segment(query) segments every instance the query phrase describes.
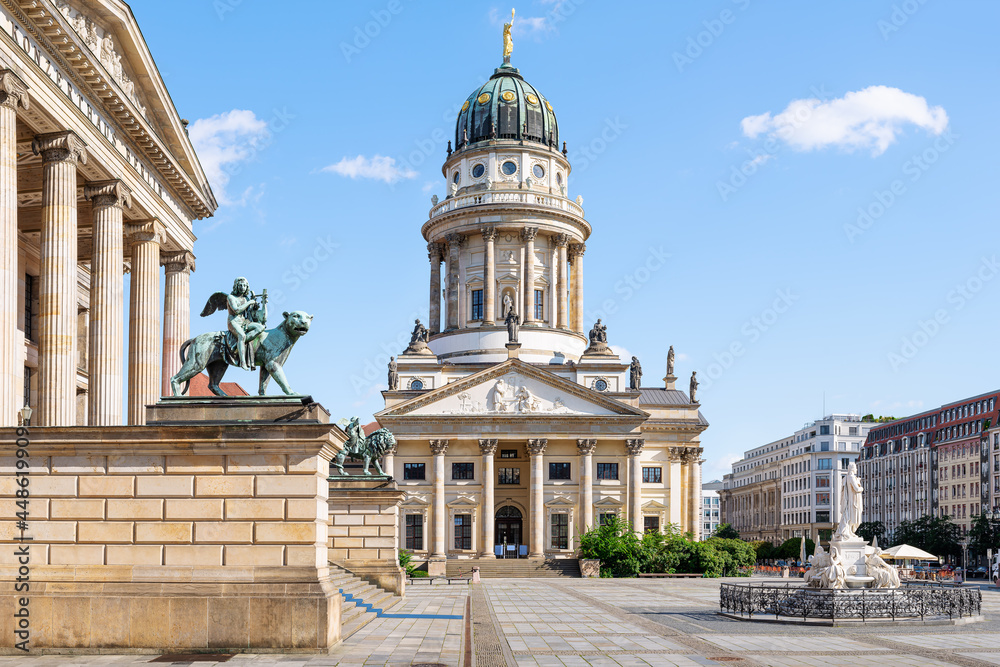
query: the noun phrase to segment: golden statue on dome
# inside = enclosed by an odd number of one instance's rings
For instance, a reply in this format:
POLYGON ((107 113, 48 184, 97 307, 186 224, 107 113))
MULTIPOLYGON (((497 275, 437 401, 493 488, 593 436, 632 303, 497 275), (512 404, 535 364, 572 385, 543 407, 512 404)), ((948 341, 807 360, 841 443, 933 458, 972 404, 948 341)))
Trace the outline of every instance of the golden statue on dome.
POLYGON ((504 23, 503 32, 504 46, 503 55, 505 64, 510 64, 510 59, 513 48, 513 43, 511 33, 515 12, 512 7, 511 16, 511 21, 508 23, 504 23))

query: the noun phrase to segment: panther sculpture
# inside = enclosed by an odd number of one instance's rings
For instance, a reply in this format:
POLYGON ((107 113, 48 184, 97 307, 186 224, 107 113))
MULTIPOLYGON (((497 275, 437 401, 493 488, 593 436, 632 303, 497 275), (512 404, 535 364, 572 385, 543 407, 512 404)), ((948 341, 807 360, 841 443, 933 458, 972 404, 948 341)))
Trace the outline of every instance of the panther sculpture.
MULTIPOLYGON (((283 312, 283 321, 279 326, 263 331, 253 342, 254 364, 260 367, 259 395, 263 396, 271 377, 287 395, 296 394, 289 385, 283 370, 283 366, 292 348, 301 336, 308 332, 313 316, 301 311, 283 312)), ((204 333, 184 342, 180 348, 181 368, 171 379, 171 385, 174 396, 179 396, 187 392, 191 378, 207 369, 209 377, 209 389, 217 396, 226 396, 219 385, 229 365, 223 352, 226 331, 204 333)))

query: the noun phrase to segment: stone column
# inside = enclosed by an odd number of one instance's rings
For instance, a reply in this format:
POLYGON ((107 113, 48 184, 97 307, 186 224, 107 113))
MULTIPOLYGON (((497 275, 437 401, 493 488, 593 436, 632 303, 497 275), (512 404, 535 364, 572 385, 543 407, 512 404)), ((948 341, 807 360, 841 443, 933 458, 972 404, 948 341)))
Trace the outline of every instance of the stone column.
POLYGON ((593 516, 593 475, 592 456, 596 448, 597 439, 577 439, 578 452, 581 458, 580 481, 580 497, 582 524, 582 532, 586 532, 592 528, 594 523, 593 516))
POLYGON ((161 224, 154 219, 139 223, 130 223, 125 227, 131 251, 130 315, 129 320, 128 412, 126 421, 131 425, 145 424, 145 406, 156 402, 159 396, 161 351, 159 343, 160 323, 159 251, 163 233, 161 224))
POLYGON ((439 333, 441 330, 441 282, 440 267, 442 259, 442 244, 432 242, 427 245, 429 259, 431 267, 431 271, 429 301, 429 322, 428 327, 431 333, 439 333))
POLYGON ((434 457, 433 468, 434 473, 433 480, 433 516, 434 520, 433 543, 433 549, 429 558, 446 559, 446 514, 445 491, 445 455, 447 451, 449 441, 445 439, 430 440, 430 447, 434 457))
POLYGON ((688 450, 687 459, 688 468, 688 518, 690 529, 698 539, 701 532, 700 527, 701 523, 699 514, 701 505, 701 491, 700 456, 703 451, 702 447, 688 450))
POLYGON ((544 517, 544 452, 547 445, 547 439, 528 439, 527 446, 531 460, 529 497, 530 503, 530 529, 531 539, 529 547, 529 557, 544 557, 545 548, 544 541, 545 534, 544 517))
POLYGON ((390 477, 394 477, 394 456, 399 446, 394 442, 385 452, 383 462, 383 472, 390 477))
POLYGON ((535 275, 535 258, 534 241, 538 231, 538 227, 526 227, 521 230, 521 238, 525 245, 524 305, 524 313, 522 313, 522 324, 535 324, 534 299, 535 275))
POLYGON ((642 501, 642 483, 641 454, 644 444, 644 439, 627 439, 625 447, 629 459, 630 471, 630 484, 631 506, 630 512, 634 531, 642 535, 643 530, 642 501))
POLYGON ((459 328, 459 264, 460 248, 464 240, 464 235, 453 233, 446 236, 449 254, 448 263, 447 306, 447 321, 446 330, 453 330, 459 328))
POLYGON ((131 207, 131 190, 119 179, 87 183, 84 188, 84 197, 92 202, 93 218, 88 367, 89 382, 88 393, 88 426, 116 426, 122 424, 124 307, 123 250, 123 207, 131 207))
POLYGON ((17 194, 16 110, 19 105, 26 110, 29 106, 27 87, 11 70, 0 70, 0 426, 13 426, 17 424, 18 410, 22 407, 23 391, 17 379, 21 374, 23 338, 18 332, 18 284, 19 280, 18 263, 17 194))
POLYGON ((160 262, 165 269, 162 355, 161 374, 161 395, 168 396, 172 393, 170 380, 180 368, 181 364, 179 354, 180 347, 189 338, 190 326, 190 274, 195 268, 195 257, 191 251, 185 250, 180 252, 161 255, 160 262))
POLYGON ((495 240, 498 235, 494 226, 483 226, 482 233, 485 247, 484 251, 485 267, 483 302, 483 324, 492 326, 496 323, 495 300, 496 296, 495 257, 495 240))
POLYGON ((572 315, 571 330, 578 332, 584 332, 583 293, 583 256, 585 252, 585 243, 569 244, 569 254, 572 265, 570 304, 570 308, 572 315))
POLYGON ((557 326, 560 330, 568 328, 567 298, 567 248, 569 241, 569 236, 565 234, 561 234, 556 237, 555 242, 557 250, 556 275, 556 288, 555 303, 557 320, 557 326))
POLYGON ((482 549, 480 557, 485 558, 494 558, 494 536, 495 488, 494 456, 498 443, 498 439, 479 439, 479 445, 482 456, 482 473, 483 487, 482 514, 481 518, 482 528, 482 549))
POLYGON ((77 162, 87 162, 86 144, 70 131, 36 135, 32 144, 33 152, 43 158, 40 254, 39 326, 39 368, 37 424, 47 426, 70 426, 76 424, 77 317, 78 248, 77 205, 77 162))

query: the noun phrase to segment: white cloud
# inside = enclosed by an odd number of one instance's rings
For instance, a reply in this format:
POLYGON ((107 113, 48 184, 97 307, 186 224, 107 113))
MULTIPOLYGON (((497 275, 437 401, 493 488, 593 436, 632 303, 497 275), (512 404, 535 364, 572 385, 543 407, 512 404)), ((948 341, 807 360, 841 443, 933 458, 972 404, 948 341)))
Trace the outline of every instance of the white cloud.
POLYGON ((429 181, 424 184, 421 189, 423 193, 429 193, 433 191, 437 187, 437 183, 433 181, 429 181))
MULTIPOLYGON (((560 15, 560 10, 566 0, 543 0, 544 4, 548 4, 552 6, 547 15, 538 17, 515 15, 512 28, 512 36, 515 40, 515 50, 517 37, 530 38, 539 42, 544 35, 555 31, 554 18, 560 15)), ((495 7, 489 11, 489 19, 492 25, 501 26, 510 21, 510 13, 501 14, 495 7)))
POLYGON ((244 205, 253 198, 253 188, 248 188, 236 200, 230 197, 227 190, 232 174, 239 170, 239 165, 253 158, 261 147, 265 145, 270 136, 266 122, 256 117, 253 111, 234 109, 227 112, 194 121, 188 128, 188 133, 219 203, 223 205, 244 205))
POLYGON ((858 149, 870 149, 873 156, 881 155, 894 141, 907 125, 912 125, 939 136, 948 126, 948 115, 941 106, 929 107, 925 98, 888 86, 872 86, 859 91, 846 93, 843 97, 825 101, 814 98, 794 100, 781 112, 773 116, 770 112, 745 118, 740 122, 743 134, 752 139, 764 134, 783 142, 794 150, 805 151, 834 147, 850 151, 858 149))
POLYGON ((334 173, 354 179, 360 178, 376 180, 380 180, 388 184, 392 184, 403 179, 413 179, 419 174, 405 165, 397 166, 394 158, 378 155, 368 158, 359 154, 357 157, 351 158, 344 157, 337 163, 324 167, 321 171, 334 173))

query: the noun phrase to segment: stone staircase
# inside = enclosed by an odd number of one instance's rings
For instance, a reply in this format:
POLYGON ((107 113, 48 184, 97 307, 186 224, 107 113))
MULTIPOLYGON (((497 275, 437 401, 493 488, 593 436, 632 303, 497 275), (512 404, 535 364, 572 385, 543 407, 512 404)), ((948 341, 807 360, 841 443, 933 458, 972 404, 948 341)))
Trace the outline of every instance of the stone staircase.
POLYGON ((334 563, 329 563, 331 582, 340 592, 342 597, 341 608, 341 640, 346 639, 378 616, 380 612, 384 612, 401 602, 402 598, 371 584, 334 563))
POLYGON ((528 559, 471 559, 449 560, 446 565, 446 573, 448 577, 470 576, 474 566, 479 566, 481 578, 521 578, 544 577, 581 577, 578 559, 552 559, 530 558, 528 559))

